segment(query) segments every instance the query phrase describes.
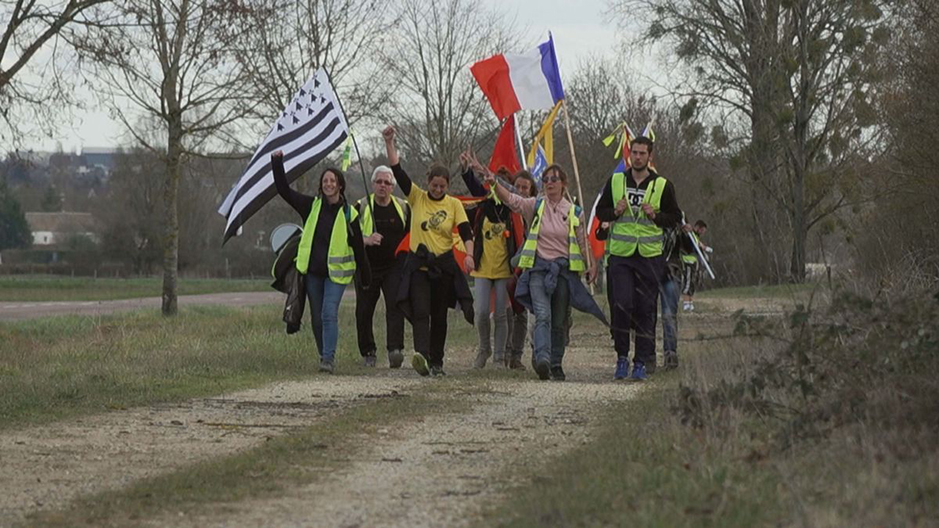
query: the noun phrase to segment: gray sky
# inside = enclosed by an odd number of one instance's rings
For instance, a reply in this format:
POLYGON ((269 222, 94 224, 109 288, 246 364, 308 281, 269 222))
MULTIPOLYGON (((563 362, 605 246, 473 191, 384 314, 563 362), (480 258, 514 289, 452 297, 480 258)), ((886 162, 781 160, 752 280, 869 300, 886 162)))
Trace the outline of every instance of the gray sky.
MULTIPOLYGON (((582 59, 593 56, 614 58, 618 56, 618 33, 627 32, 636 33, 638 28, 621 28, 610 22, 603 12, 606 7, 606 0, 482 0, 486 5, 498 7, 517 17, 518 25, 525 30, 532 44, 546 40, 549 31, 553 32, 563 80, 569 79, 582 59)), ((59 143, 65 151, 74 151, 82 146, 89 147, 117 146, 121 142, 122 126, 110 118, 106 109, 94 106, 94 101, 88 96, 89 110, 76 112, 74 121, 69 125, 63 125, 55 138, 32 142, 26 147, 38 150, 54 150, 59 143)), ((653 63, 651 52, 647 52, 638 64, 634 62, 627 67, 647 72, 656 70, 647 66, 653 63)), ((640 85, 651 86, 649 80, 638 80, 640 85)))

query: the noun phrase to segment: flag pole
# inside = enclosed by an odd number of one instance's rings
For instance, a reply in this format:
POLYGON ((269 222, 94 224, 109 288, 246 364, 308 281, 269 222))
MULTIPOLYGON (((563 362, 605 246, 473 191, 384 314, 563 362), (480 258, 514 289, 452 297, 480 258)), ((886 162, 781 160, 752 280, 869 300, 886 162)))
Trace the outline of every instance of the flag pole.
MULTIPOLYGON (((370 188, 366 179, 364 166, 354 134, 352 134, 351 127, 348 127, 348 122, 346 122, 348 134, 352 141, 356 154, 357 160, 359 165, 364 188, 366 193, 366 205, 369 210, 370 215, 374 220, 374 212, 372 209, 371 200, 367 199, 370 193, 370 188)), ((339 105, 344 119, 346 118, 346 113, 340 97, 338 88, 332 83, 330 74, 327 68, 323 67, 323 71, 325 72, 330 84, 333 88, 333 92, 339 105)))
MULTIPOLYGON (((565 126, 571 154, 572 164, 574 169, 574 173, 582 211, 585 206, 584 196, 580 179, 574 144, 571 129, 569 115, 565 97, 562 101, 562 106, 564 113, 565 126)), ((588 269, 593 265, 593 260, 592 251, 586 251, 586 257, 588 269)), ((589 225, 584 230, 589 229, 589 225)), ((593 289, 591 284, 591 294, 593 289)))
POLYGON ((520 134, 519 128, 518 119, 513 119, 513 129, 514 127, 518 146, 520 153, 521 162, 523 170, 528 170, 527 161, 524 148, 520 134))

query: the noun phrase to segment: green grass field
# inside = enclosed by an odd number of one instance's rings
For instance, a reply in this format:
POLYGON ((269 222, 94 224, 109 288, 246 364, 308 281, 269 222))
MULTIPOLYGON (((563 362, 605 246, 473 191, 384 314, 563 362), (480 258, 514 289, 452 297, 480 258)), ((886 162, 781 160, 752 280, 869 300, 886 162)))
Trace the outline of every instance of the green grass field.
MULTIPOLYGON (((0 276, 0 302, 90 301, 113 300, 161 296, 162 288, 162 277, 128 279, 44 276, 0 276)), ((180 279, 178 285, 178 295, 187 295, 232 292, 271 291, 269 280, 225 279, 180 279)))
MULTIPOLYGON (((158 402, 176 401, 254 386, 271 381, 317 375, 317 351, 307 319, 301 331, 288 337, 280 320, 282 307, 275 305, 240 308, 206 307, 184 307, 175 318, 164 318, 156 310, 97 317, 79 316, 55 317, 24 322, 0 323, 0 429, 85 414, 158 402)), ((341 305, 337 368, 345 374, 365 375, 368 371, 362 366, 356 343, 353 302, 341 305)), ((453 332, 447 346, 471 346, 476 336, 458 313, 451 311, 453 332)), ((376 342, 384 343, 384 325, 376 325, 376 342)), ((408 328, 405 343, 412 342, 408 328)), ((380 310, 375 321, 384 320, 380 310)))

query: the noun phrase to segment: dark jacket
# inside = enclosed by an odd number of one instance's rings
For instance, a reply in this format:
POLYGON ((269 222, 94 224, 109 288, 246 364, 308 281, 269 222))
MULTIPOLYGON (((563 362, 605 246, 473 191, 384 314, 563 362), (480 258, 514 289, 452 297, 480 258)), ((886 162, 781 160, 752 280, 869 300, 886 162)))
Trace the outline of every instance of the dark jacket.
POLYGON ((412 275, 421 268, 426 268, 431 277, 435 278, 442 274, 451 275, 455 302, 452 308, 460 308, 469 324, 474 325, 474 315, 473 298, 466 278, 456 262, 453 252, 449 251, 440 255, 434 255, 424 244, 418 246, 417 251, 408 253, 404 266, 396 302, 409 321, 412 321, 412 311, 410 301, 410 284, 412 275))
POLYGON ((299 245, 300 235, 298 234, 287 241, 276 258, 272 271, 274 278, 271 287, 287 295, 283 316, 283 320, 286 324, 286 334, 296 333, 300 328, 306 300, 304 275, 297 270, 295 261, 299 245))

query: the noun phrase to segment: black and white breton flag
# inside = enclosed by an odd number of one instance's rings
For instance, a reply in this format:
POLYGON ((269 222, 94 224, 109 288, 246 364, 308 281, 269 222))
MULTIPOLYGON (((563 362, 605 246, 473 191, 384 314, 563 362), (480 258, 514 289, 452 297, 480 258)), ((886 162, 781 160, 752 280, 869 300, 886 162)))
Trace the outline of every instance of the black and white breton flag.
POLYGON ((283 150, 287 182, 293 182, 345 141, 349 133, 348 125, 327 74, 324 69, 319 69, 300 89, 281 114, 252 157, 245 170, 217 211, 227 219, 223 243, 236 234, 244 223, 277 193, 273 179, 269 154, 278 150, 283 150))

